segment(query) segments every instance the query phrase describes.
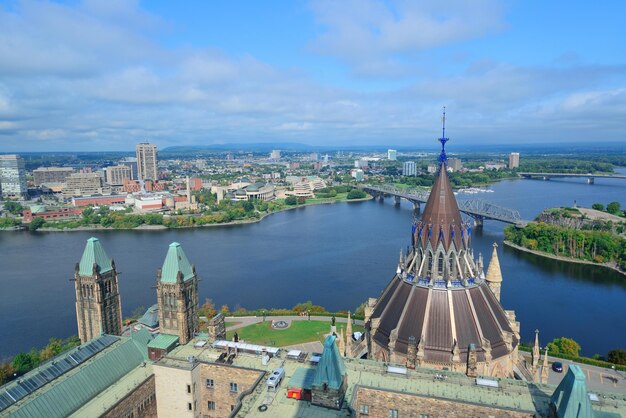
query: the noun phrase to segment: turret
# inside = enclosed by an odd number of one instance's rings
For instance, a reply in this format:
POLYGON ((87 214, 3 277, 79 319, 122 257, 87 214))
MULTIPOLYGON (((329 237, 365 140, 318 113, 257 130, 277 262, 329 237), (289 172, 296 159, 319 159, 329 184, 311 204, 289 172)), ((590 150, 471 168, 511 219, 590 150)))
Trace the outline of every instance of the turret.
POLYGON ((502 279, 502 275, 498 258, 497 251, 497 245, 494 241, 492 255, 485 279, 489 287, 492 291, 497 299, 500 300, 500 294, 502 279))

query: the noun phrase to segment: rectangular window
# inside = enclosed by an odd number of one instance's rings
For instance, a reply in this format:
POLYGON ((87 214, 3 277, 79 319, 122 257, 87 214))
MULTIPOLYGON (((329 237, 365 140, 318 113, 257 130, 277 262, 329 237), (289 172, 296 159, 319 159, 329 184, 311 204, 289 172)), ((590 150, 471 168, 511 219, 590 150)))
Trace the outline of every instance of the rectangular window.
POLYGON ((192 409, 192 404, 190 403, 188 403, 188 410, 191 411, 192 409))
POLYGON ((360 408, 360 414, 364 415, 368 415, 369 413, 369 406, 367 405, 361 405, 360 408))
POLYGON ((232 383, 231 381, 230 386, 230 391, 233 392, 238 392, 238 387, 237 383, 232 383))
POLYGON ((234 409, 234 405, 230 405, 231 411, 235 410, 234 409))
POLYGON ((209 388, 213 388, 214 386, 214 380, 212 379, 206 379, 206 387, 209 388))
POLYGON ((420 414, 420 418, 430 418, 430 416, 425 414, 420 414))
POLYGON ((191 393, 191 385, 187 385, 187 393, 191 393))
POLYGON ((208 410, 215 410, 216 408, 216 406, 215 401, 208 401, 208 410))
POLYGON ((396 409, 389 409, 389 418, 398 418, 398 410, 396 409))

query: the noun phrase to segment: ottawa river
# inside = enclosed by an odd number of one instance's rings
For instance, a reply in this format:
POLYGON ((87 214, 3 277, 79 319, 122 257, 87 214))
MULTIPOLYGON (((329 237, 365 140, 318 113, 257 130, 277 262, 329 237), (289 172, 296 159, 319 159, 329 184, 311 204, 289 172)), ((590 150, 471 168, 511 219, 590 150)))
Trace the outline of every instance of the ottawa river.
MULTIPOLYGON (((147 307, 155 303, 155 276, 172 241, 180 242, 191 262, 195 264, 201 281, 199 287, 200 303, 211 297, 218 307, 225 303, 231 308, 289 307, 308 300, 332 310, 353 310, 369 297, 377 297, 395 272, 400 248, 410 243, 412 208, 406 201, 397 208, 389 198, 383 203, 376 201, 310 206, 272 215, 255 224, 193 229, 150 231, 46 232, 0 232, 0 359, 31 348, 44 346, 51 336, 63 338, 77 334, 72 277, 75 263, 80 259, 86 241, 92 234, 100 238, 109 256, 114 258, 119 271, 123 314, 129 314, 138 306, 147 307)), ((483 230, 472 230, 475 255, 481 251, 488 265, 493 241, 497 242, 503 276, 502 301, 504 308, 514 310, 521 325, 522 341, 531 342, 538 327, 543 345, 555 337, 567 336, 579 342, 585 355, 605 354, 612 348, 626 348, 626 277, 607 269, 552 260, 502 246, 504 224, 486 220, 483 230)), ((596 202, 618 201, 626 208, 626 180, 596 179, 596 185, 587 185, 584 179, 544 180, 521 180, 501 181, 491 187, 494 192, 458 196, 484 199, 496 204, 517 209, 525 219, 533 219, 544 207, 571 206, 574 200, 587 207, 596 202)))

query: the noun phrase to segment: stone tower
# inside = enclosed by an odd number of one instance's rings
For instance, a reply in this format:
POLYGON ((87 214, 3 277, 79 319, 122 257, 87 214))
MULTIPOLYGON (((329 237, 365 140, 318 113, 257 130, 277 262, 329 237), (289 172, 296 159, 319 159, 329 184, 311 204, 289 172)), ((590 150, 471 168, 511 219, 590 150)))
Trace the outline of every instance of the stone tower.
POLYGON ((76 297, 76 308, 78 331, 82 344, 102 334, 121 335, 122 331, 122 322, 121 303, 118 282, 118 274, 116 270, 114 261, 108 257, 98 238, 93 237, 88 240, 80 261, 76 264, 74 277, 76 297))
POLYGON ((179 337, 180 344, 185 344, 193 338, 195 333, 199 331, 198 304, 198 280, 195 268, 188 260, 179 243, 173 242, 169 247, 165 260, 161 269, 157 270, 157 295, 159 310, 159 320, 161 333, 175 335, 179 337))
POLYGON ((489 287, 492 291, 499 302, 500 300, 501 287, 502 279, 502 275, 498 258, 497 251, 497 245, 494 241, 492 255, 486 275, 485 279, 489 287))

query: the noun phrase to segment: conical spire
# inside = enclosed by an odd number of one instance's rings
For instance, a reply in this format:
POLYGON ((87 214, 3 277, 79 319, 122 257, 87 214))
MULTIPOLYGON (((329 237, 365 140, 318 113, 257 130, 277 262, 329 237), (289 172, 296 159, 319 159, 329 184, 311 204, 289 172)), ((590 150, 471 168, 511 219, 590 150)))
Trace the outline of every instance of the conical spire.
POLYGON ((535 370, 538 367, 540 354, 539 339, 538 334, 539 336, 539 329, 535 330, 535 340, 532 353, 532 366, 535 370))
POLYGON ((501 271, 498 257, 497 252, 497 243, 493 242, 493 250, 491 259, 487 271, 485 281, 492 283, 502 283, 502 275, 501 271))
POLYGON ((98 238, 92 237, 88 239, 88 240, 79 264, 79 274, 86 276, 91 276, 94 272, 94 266, 97 266, 98 272, 102 274, 112 270, 113 266, 112 260, 108 256, 98 238))
POLYGON ((187 258, 180 244, 174 241, 169 247, 168 251, 161 270, 161 282, 175 283, 180 272, 183 281, 187 281, 195 276, 195 272, 193 267, 187 258))

